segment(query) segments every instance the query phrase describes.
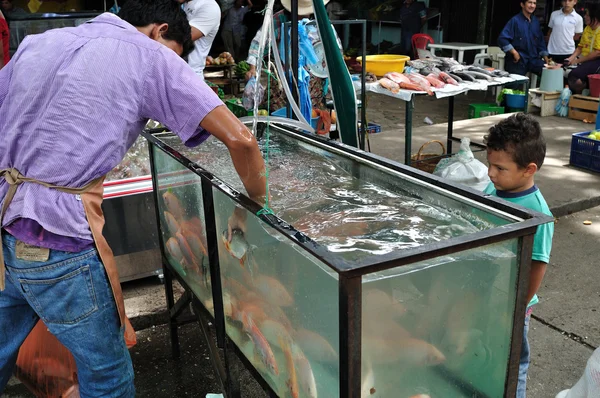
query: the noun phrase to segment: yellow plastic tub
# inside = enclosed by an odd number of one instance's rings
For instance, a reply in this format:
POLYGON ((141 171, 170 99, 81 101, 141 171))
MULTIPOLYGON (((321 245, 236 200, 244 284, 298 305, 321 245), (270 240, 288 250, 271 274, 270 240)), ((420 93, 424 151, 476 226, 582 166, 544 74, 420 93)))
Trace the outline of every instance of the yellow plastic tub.
MULTIPOLYGON (((372 55, 366 56, 366 63, 365 68, 367 72, 371 72, 377 76, 382 76, 389 72, 395 72, 402 73, 404 69, 406 61, 410 60, 410 56, 389 54, 383 55, 372 55)), ((356 60, 362 64, 362 57, 358 56, 356 60)))

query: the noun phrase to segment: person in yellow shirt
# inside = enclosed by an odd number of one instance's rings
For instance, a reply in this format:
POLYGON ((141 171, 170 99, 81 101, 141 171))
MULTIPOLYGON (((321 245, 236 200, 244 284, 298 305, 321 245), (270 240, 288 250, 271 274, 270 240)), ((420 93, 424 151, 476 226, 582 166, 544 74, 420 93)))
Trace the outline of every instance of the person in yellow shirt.
POLYGON ((577 48, 573 54, 564 61, 568 65, 579 65, 569 73, 568 78, 569 87, 574 94, 580 94, 588 85, 588 75, 597 73, 600 68, 600 8, 596 5, 591 5, 586 9, 585 18, 586 26, 579 44, 577 48))

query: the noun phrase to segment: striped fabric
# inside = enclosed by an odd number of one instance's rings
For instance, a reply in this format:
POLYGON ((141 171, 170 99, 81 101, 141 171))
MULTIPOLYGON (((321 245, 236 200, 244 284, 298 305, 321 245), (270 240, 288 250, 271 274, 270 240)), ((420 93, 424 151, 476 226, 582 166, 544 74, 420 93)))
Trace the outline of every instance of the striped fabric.
MULTIPOLYGON (((119 164, 149 118, 159 121, 176 132, 187 145, 194 146, 205 140, 209 134, 199 128, 199 124, 208 113, 223 103, 175 52, 139 32, 136 28, 112 14, 106 13, 79 27, 52 30, 42 34, 27 36, 9 64, 0 71, 0 169, 15 167, 25 176, 61 186, 80 187, 94 179, 107 173, 119 164)), ((62 246, 47 242, 47 236, 55 235, 84 240, 92 240, 81 201, 77 196, 52 190, 36 184, 27 183, 20 186, 4 218, 4 224, 9 232, 27 243, 62 250, 62 246), (21 218, 33 220, 50 234, 31 233, 35 228, 10 224, 21 218)), ((0 198, 5 198, 7 183, 0 180, 0 198)))

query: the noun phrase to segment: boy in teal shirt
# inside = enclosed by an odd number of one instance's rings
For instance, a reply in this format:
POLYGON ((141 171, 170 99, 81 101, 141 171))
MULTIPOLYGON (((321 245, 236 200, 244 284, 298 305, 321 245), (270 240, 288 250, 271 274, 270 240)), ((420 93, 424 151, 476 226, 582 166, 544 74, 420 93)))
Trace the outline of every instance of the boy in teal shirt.
MULTIPOLYGON (((534 179, 535 174, 542 166, 546 151, 546 144, 539 123, 533 118, 524 114, 516 114, 491 127, 488 134, 484 138, 487 148, 488 172, 491 182, 484 192, 542 213, 552 216, 546 201, 535 184, 534 179)), ((533 305, 538 303, 537 291, 541 285, 550 257, 554 227, 553 222, 538 226, 534 237, 531 270, 528 294, 529 303, 527 308, 519 371, 519 377, 516 398, 525 398, 526 392, 527 373, 530 360, 529 345, 527 335, 533 305)))

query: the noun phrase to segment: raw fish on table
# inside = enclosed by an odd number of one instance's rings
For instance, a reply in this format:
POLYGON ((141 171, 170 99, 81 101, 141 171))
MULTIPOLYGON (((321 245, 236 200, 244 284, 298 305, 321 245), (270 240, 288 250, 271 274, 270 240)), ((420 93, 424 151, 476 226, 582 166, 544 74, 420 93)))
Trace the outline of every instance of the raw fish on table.
POLYGON ((393 93, 395 94, 399 92, 400 88, 399 84, 387 78, 383 78, 379 80, 380 87, 381 86, 389 90, 393 93))
POLYGON ((433 87, 438 88, 443 88, 445 85, 445 83, 432 73, 431 73, 425 77, 433 87))
POLYGON ((433 93, 431 89, 431 83, 424 77, 417 73, 410 73, 406 76, 411 80, 411 82, 417 85, 421 88, 421 91, 426 91, 429 95, 433 95, 433 93))

